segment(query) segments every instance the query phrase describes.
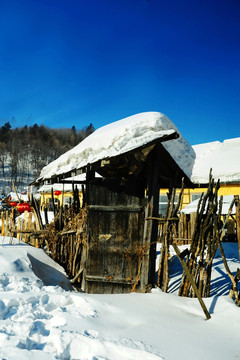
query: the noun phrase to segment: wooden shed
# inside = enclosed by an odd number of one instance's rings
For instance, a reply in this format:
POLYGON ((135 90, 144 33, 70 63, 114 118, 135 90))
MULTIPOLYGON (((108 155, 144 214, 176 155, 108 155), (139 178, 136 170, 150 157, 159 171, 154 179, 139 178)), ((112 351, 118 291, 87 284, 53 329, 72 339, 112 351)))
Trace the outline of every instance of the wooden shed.
POLYGON ((174 141, 179 138, 179 134, 174 128, 172 131, 164 132, 156 138, 132 149, 112 156, 102 158, 93 162, 89 162, 84 166, 53 175, 48 180, 61 182, 68 177, 81 172, 86 172, 86 192, 84 200, 87 206, 87 238, 88 246, 85 255, 82 286, 83 290, 89 293, 126 293, 132 290, 144 292, 149 290, 155 283, 155 272, 156 246, 158 226, 156 221, 149 220, 149 218, 158 216, 159 196, 159 189, 180 186, 184 177, 186 186, 192 185, 186 174, 163 145, 164 142, 174 141), (94 177, 96 173, 100 174, 102 178, 94 177))

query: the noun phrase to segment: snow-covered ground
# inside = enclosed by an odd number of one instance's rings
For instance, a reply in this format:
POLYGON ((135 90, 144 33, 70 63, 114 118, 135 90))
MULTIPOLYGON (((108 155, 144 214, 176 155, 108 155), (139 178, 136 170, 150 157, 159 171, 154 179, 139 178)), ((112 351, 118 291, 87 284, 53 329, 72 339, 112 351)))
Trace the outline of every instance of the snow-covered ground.
MULTIPOLYGON (((211 297, 204 300, 212 318, 207 321, 197 299, 183 298, 176 296, 181 274, 181 266, 174 255, 171 259, 171 274, 170 293, 166 294, 157 289, 147 294, 105 295, 92 295, 79 293, 71 289, 71 285, 62 268, 47 256, 42 250, 31 247, 14 239, 9 243, 10 238, 1 238, 0 255, 0 359, 35 359, 40 360, 47 359, 136 360, 153 360, 158 359, 173 360, 208 359, 227 360, 240 358, 239 328, 240 310, 228 296, 230 282, 226 274, 219 254, 215 257, 213 269, 212 292, 211 297)), ((224 249, 231 269, 234 273, 239 265, 237 243, 224 243, 224 249)))

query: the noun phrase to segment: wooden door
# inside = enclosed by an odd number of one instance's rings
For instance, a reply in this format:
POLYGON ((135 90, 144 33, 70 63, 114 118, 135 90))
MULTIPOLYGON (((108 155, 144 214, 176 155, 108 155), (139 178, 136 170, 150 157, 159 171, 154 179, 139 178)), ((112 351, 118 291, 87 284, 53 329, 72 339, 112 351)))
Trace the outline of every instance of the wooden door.
POLYGON ((144 216, 144 197, 114 191, 102 185, 89 185, 88 208, 88 251, 84 277, 85 281, 85 291, 89 293, 129 293, 133 288, 137 291, 145 291, 147 286, 148 276, 149 247, 143 244, 144 216))

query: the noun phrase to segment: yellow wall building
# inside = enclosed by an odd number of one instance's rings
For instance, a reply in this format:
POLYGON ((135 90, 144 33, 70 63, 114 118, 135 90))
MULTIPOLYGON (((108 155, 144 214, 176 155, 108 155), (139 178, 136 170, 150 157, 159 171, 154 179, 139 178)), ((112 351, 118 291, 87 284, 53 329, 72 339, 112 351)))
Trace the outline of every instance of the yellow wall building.
MULTIPOLYGON (((38 192, 40 195, 40 205, 42 210, 46 205, 49 209, 53 207, 52 202, 52 191, 53 189, 54 204, 57 205, 69 207, 72 204, 73 200, 73 192, 72 185, 70 184, 54 184, 50 185, 44 185, 40 188, 39 188, 38 192)), ((83 196, 80 185, 74 185, 78 187, 79 193, 80 204, 82 204, 83 196)))
MULTIPOLYGON (((220 188, 218 191, 218 196, 233 195, 240 195, 240 137, 238 138, 228 139, 221 142, 217 141, 191 146, 195 154, 195 159, 191 173, 191 177, 189 178, 193 184, 193 189, 185 188, 183 198, 182 209, 188 204, 200 197, 202 193, 206 192, 209 180, 209 173, 212 168, 212 175, 215 182, 220 181, 220 188)), ((164 215, 166 208, 168 199, 167 195, 168 189, 160 189, 159 212, 160 214, 164 215)), ((175 201, 177 202, 180 190, 176 190, 176 197, 175 201)))
MULTIPOLYGON (((181 210, 187 205, 193 201, 201 197, 201 194, 206 192, 207 191, 207 187, 199 188, 201 187, 197 187, 193 189, 186 188, 188 189, 184 189, 183 198, 182 203, 181 210)), ((233 195, 239 195, 240 197, 240 183, 238 184, 221 184, 220 188, 218 191, 218 196, 233 195)), ((159 206, 159 213, 163 215, 165 215, 165 211, 167 206, 168 198, 167 193, 170 191, 167 189, 161 189, 160 191, 159 206)), ((177 189, 176 192, 175 202, 179 201, 178 200, 178 196, 180 192, 180 189, 177 189)))

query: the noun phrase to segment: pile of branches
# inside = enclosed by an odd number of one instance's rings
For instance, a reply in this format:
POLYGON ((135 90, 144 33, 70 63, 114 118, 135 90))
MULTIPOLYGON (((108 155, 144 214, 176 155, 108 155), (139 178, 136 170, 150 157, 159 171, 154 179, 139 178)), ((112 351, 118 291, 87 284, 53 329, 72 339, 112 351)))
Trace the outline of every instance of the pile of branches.
POLYGON ((171 194, 168 194, 168 201, 166 213, 165 218, 157 220, 161 225, 160 243, 161 241, 161 251, 159 263, 158 274, 158 278, 157 285, 165 292, 167 292, 169 281, 169 256, 170 258, 169 247, 172 243, 174 238, 178 238, 178 227, 179 219, 177 215, 181 206, 184 188, 184 183, 182 180, 182 187, 179 195, 177 204, 174 203, 176 192, 175 188, 172 189, 171 194))
POLYGON ((83 259, 86 258, 87 244, 86 234, 87 218, 87 208, 80 208, 76 214, 71 207, 63 214, 60 210, 56 215, 53 222, 47 225, 45 234, 44 234, 46 250, 49 255, 57 262, 63 266, 68 276, 73 279, 72 283, 76 281, 80 282, 81 280, 80 276, 83 270, 83 259))
MULTIPOLYGON (((232 285, 231 296, 235 298, 235 303, 239 306, 239 302, 237 290, 237 283, 228 266, 224 253, 221 242, 223 234, 223 230, 230 215, 234 204, 234 199, 232 202, 228 213, 223 224, 222 219, 222 211, 223 197, 218 202, 218 196, 219 182, 215 185, 210 170, 209 185, 206 194, 202 194, 198 204, 196 219, 190 250, 181 255, 183 259, 186 255, 186 264, 190 274, 196 285, 201 297, 209 297, 210 293, 211 273, 213 260, 217 249, 219 248, 227 274, 229 275, 232 285)), ((180 296, 195 297, 196 293, 189 278, 184 270, 182 277, 179 293, 180 296)))
MULTIPOLYGON (((219 181, 215 186, 211 174, 210 176, 208 189, 205 195, 203 193, 200 199, 198 205, 196 216, 195 228, 193 233, 191 245, 186 258, 186 264, 192 277, 193 278, 202 297, 208 297, 210 294, 210 287, 212 263, 218 246, 218 240, 220 240, 222 227, 221 214, 222 200, 218 205, 218 197, 219 181)), ((187 276, 183 273, 182 279, 179 291, 179 296, 184 296, 195 297, 196 295, 187 276)))
POLYGON ((222 257, 226 272, 231 280, 232 285, 230 296, 235 299, 236 305, 240 305, 239 297, 237 289, 237 284, 240 279, 240 270, 239 268, 235 277, 234 277, 229 268, 222 246, 222 240, 227 222, 232 212, 235 199, 233 199, 228 212, 223 221, 222 213, 223 197, 218 198, 218 192, 220 185, 218 181, 215 185, 211 170, 210 169, 208 189, 206 193, 202 194, 198 204, 191 242, 190 249, 185 249, 181 254, 177 244, 178 240, 182 240, 179 236, 179 219, 178 214, 181 204, 183 193, 183 185, 176 205, 174 204, 175 192, 174 188, 169 196, 168 204, 165 218, 157 218, 161 231, 160 236, 161 250, 158 273, 158 280, 157 285, 165 292, 167 292, 169 283, 169 260, 170 256, 169 247, 172 244, 179 259, 183 267, 183 272, 179 292, 180 296, 201 298, 210 296, 210 290, 212 266, 217 249, 219 249, 222 257))

